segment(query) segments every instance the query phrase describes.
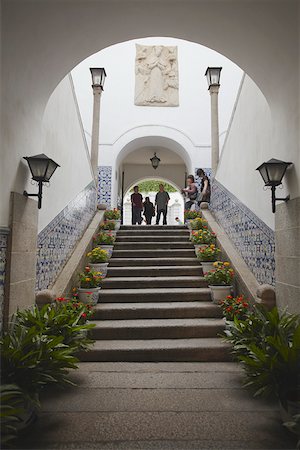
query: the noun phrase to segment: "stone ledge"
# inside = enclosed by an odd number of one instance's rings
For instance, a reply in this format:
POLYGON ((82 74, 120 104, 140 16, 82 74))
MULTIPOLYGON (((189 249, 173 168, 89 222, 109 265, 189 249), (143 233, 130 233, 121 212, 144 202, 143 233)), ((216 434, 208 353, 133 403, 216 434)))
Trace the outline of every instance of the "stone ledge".
POLYGON ((78 285, 78 278, 77 280, 78 272, 83 268, 86 263, 86 254, 91 247, 92 243, 92 239, 100 223, 104 217, 104 210, 99 210, 95 213, 94 217, 80 240, 77 245, 73 253, 59 275, 51 289, 55 296, 60 296, 68 294, 71 290, 72 287, 78 285))

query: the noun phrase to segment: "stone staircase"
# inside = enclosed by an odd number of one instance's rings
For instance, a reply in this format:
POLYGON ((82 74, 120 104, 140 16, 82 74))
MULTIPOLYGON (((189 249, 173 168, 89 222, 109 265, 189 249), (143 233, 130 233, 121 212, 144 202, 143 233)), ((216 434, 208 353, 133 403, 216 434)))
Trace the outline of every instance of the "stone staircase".
POLYGON ((94 322, 96 326, 91 333, 96 342, 91 350, 83 355, 81 360, 88 361, 230 361, 229 347, 217 336, 224 328, 219 307, 211 302, 210 292, 203 277, 201 266, 195 256, 193 245, 189 241, 189 231, 183 226, 122 226, 118 233, 113 255, 110 261, 108 275, 103 284, 100 295, 100 302, 96 307, 94 322))

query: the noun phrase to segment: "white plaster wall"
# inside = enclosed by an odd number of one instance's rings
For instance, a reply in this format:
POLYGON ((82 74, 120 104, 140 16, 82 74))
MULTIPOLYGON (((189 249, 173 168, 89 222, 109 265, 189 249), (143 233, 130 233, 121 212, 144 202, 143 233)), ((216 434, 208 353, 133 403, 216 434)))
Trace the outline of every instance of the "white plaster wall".
MULTIPOLYGON (((283 151, 281 155, 276 154, 272 145, 272 119, 269 107, 264 97, 252 80, 247 76, 245 76, 233 115, 231 125, 222 153, 216 175, 216 179, 220 182, 269 226, 274 230, 274 215, 271 210, 271 194, 269 190, 264 190, 263 185, 263 181, 258 171, 255 170, 261 163, 273 157, 278 157, 284 159, 290 159, 288 147, 283 151)), ((278 191, 282 194, 284 191, 278 191)))
POLYGON ((227 128, 233 106, 242 74, 242 70, 226 57, 204 46, 183 40, 163 37, 156 37, 129 41, 111 46, 91 56, 77 66, 72 72, 73 79, 86 133, 89 139, 92 127, 92 99, 90 67, 105 67, 107 74, 101 105, 101 128, 100 141, 101 145, 112 144, 122 135, 133 128, 148 125, 156 125, 173 128, 186 134, 196 147, 203 147, 210 146, 210 98, 207 88, 207 82, 204 74, 208 65, 223 67, 221 82, 222 86, 219 99, 220 103, 220 133, 224 132, 227 128), (143 107, 134 105, 135 67, 135 43, 146 45, 169 45, 178 47, 179 82, 179 107, 143 107))
MULTIPOLYGON (((71 76, 67 76, 59 85, 51 97, 47 105, 43 119, 42 135, 43 139, 43 153, 55 160, 61 167, 58 168, 51 179, 49 188, 44 188, 42 208, 39 213, 39 231, 45 227, 50 221, 92 181, 92 174, 90 165, 89 156, 74 92, 71 76)), ((35 187, 31 186, 31 191, 35 190, 35 187)))
POLYGON ((70 4, 69 0, 52 1, 46 0, 39 2, 32 0, 2 0, 2 114, 3 126, 1 140, 0 190, 1 194, 0 211, 0 224, 5 227, 8 223, 10 190, 22 192, 26 185, 28 174, 20 162, 26 148, 28 154, 40 153, 42 142, 41 125, 44 109, 51 93, 68 72, 88 56, 115 43, 147 36, 173 36, 201 44, 217 50, 234 61, 252 77, 263 91, 271 107, 274 123, 272 143, 278 157, 284 154, 286 147, 290 150, 291 158, 297 166, 288 177, 289 189, 293 198, 300 194, 299 140, 299 48, 297 44, 299 36, 299 2, 295 0, 282 0, 267 1, 255 0, 250 2, 214 0, 207 2, 159 0, 154 4, 153 0, 146 0, 139 2, 126 0, 116 1, 93 1, 79 0, 70 4))

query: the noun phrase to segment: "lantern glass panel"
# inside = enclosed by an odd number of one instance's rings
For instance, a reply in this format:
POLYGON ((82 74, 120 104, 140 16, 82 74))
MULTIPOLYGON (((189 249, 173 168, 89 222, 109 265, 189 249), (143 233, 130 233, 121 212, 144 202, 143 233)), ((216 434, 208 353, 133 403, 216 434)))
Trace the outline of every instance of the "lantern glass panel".
POLYGON ((263 180, 266 185, 269 184, 269 176, 266 165, 262 165, 259 169, 260 175, 262 176, 263 180))
POLYGON ((38 180, 44 179, 48 164, 48 160, 43 159, 39 158, 33 158, 28 160, 29 165, 32 175, 33 179, 38 180))
POLYGON ((268 170, 270 182, 273 184, 280 184, 285 172, 286 168, 287 167, 283 164, 277 163, 279 164, 272 164, 268 165, 268 170))
POLYGON ((49 181, 52 176, 54 172, 58 166, 54 161, 50 159, 48 163, 48 165, 47 169, 45 173, 45 181, 49 181))

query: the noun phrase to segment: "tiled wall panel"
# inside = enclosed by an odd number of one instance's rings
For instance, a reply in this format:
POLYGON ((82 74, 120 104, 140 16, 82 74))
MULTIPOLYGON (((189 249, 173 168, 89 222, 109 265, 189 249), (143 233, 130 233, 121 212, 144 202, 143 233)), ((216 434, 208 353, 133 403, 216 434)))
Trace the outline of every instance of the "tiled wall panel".
POLYGON ((217 220, 222 226, 258 281, 258 283, 275 285, 275 236, 273 231, 251 211, 223 186, 214 179, 212 191, 211 208, 217 220))
POLYGON ((46 289, 51 286, 73 251, 78 241, 82 236, 95 213, 97 193, 94 184, 91 184, 72 201, 39 233, 38 240, 37 271, 37 275, 36 290, 46 289))
POLYGON ((112 180, 112 167, 110 166, 99 166, 98 169, 98 204, 105 204, 109 209, 111 206, 111 202, 112 180))

